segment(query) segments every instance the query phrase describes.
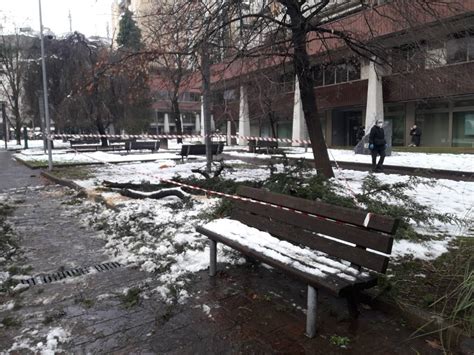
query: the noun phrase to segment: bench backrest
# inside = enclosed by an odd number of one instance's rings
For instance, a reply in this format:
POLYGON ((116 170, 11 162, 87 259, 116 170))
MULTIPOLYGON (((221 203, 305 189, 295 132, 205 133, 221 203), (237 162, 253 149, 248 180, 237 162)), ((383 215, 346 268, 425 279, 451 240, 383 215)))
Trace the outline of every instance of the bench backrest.
POLYGON ((72 146, 76 145, 89 144, 100 144, 100 140, 99 139, 91 138, 84 138, 86 139, 70 140, 70 145, 72 146))
POLYGON ((160 146, 160 142, 158 141, 148 141, 144 142, 136 141, 130 141, 125 143, 128 150, 133 149, 145 149, 158 150, 160 146))
POLYGON ((267 232, 280 239, 309 247, 327 254, 350 262, 355 265, 364 267, 382 273, 386 271, 388 264, 388 256, 379 253, 390 254, 393 242, 392 234, 396 231, 398 220, 380 215, 372 214, 359 210, 335 206, 330 204, 269 192, 264 190, 241 186, 237 192, 240 196, 279 206, 279 207, 257 204, 245 201, 235 201, 231 217, 246 224, 267 232))
MULTIPOLYGON (((181 150, 181 154, 182 156, 193 155, 205 155, 206 153, 206 148, 205 144, 183 144, 181 150)), ((212 143, 211 146, 211 150, 213 155, 220 154, 223 152, 224 144, 220 143, 212 143)))

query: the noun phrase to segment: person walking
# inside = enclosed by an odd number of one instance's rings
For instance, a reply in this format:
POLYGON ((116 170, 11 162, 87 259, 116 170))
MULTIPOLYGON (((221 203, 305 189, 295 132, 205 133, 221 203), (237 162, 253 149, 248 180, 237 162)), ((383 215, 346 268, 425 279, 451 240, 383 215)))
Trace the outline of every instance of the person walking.
POLYGON ((372 172, 383 172, 383 165, 386 154, 385 151, 387 146, 385 138, 385 134, 383 128, 383 120, 377 120, 376 124, 371 129, 369 136, 369 149, 371 150, 372 160, 372 172), (381 156, 377 164, 376 162, 377 155, 381 156))
POLYGON ((422 132, 420 128, 415 124, 414 124, 410 130, 411 139, 411 143, 409 146, 413 147, 413 146, 417 147, 420 145, 422 132))

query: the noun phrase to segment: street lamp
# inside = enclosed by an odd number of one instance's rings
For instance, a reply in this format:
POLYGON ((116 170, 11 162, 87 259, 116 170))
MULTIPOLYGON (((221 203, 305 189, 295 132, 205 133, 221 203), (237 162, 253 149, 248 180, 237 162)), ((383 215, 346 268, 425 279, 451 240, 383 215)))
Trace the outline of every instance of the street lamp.
POLYGON ((50 138, 50 124, 49 109, 48 98, 47 81, 45 60, 43 28, 42 17, 41 0, 37 0, 39 1, 39 13, 40 27, 41 49, 42 72, 43 86, 44 107, 45 111, 46 130, 47 138, 48 160, 48 170, 51 171, 53 167, 52 164, 52 142, 50 138))
POLYGON ((3 127, 5 142, 5 150, 7 150, 8 146, 8 140, 9 136, 7 120, 6 116, 5 103, 6 102, 2 101, 0 102, 2 115, 3 123, 3 127))

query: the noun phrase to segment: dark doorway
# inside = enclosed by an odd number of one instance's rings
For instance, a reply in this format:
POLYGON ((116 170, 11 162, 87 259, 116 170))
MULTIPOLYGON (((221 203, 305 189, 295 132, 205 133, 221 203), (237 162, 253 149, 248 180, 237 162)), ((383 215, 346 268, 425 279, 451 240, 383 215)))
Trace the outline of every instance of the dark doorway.
POLYGON ((357 133, 359 128, 362 124, 362 109, 352 109, 348 110, 333 110, 332 115, 332 146, 355 146, 357 142, 357 133))

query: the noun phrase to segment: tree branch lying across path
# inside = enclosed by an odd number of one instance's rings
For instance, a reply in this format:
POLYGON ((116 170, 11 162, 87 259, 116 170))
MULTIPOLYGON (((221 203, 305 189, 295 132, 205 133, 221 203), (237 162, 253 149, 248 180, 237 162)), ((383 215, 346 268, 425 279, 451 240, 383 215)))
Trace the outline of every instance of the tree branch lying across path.
POLYGON ((151 198, 152 199, 161 199, 165 197, 175 196, 183 200, 189 197, 187 194, 183 193, 179 187, 175 189, 163 189, 159 191, 151 192, 147 192, 137 191, 129 189, 124 189, 120 190, 120 194, 127 197, 139 199, 151 198))
POLYGON ((165 197, 174 196, 178 197, 182 200, 188 199, 189 195, 181 190, 181 188, 163 188, 163 185, 159 184, 153 184, 146 182, 140 184, 127 182, 128 183, 121 183, 104 180, 102 183, 103 186, 110 188, 116 189, 120 189, 118 192, 123 196, 138 199, 143 199, 147 198, 156 199, 161 199, 165 197))

